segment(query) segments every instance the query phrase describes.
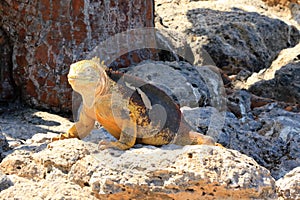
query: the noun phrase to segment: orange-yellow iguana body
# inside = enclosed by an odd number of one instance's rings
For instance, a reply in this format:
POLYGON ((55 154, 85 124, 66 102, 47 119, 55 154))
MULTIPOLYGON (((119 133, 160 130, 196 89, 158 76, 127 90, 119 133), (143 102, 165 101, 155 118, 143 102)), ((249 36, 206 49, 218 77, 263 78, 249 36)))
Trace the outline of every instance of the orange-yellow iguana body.
POLYGON ((172 143, 180 145, 200 144, 213 145, 217 145, 212 138, 193 131, 183 118, 179 108, 170 97, 158 88, 135 77, 129 76, 108 70, 102 61, 101 64, 99 59, 95 58, 91 60, 83 60, 71 65, 68 76, 68 80, 73 89, 77 92, 81 94, 83 101, 83 106, 78 120, 67 132, 57 137, 53 138, 53 141, 61 139, 72 138, 82 138, 88 135, 93 128, 96 120, 113 136, 119 141, 113 142, 100 142, 100 149, 112 147, 124 150, 131 148, 135 143, 154 145, 158 146, 172 143))

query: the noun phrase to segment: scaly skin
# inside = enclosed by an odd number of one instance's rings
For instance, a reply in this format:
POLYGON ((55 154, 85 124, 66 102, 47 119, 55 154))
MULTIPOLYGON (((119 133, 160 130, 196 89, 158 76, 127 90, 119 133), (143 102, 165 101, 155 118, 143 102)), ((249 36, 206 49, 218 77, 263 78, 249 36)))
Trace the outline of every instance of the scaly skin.
POLYGON ((180 145, 201 144, 221 146, 210 137, 199 133, 192 130, 188 124, 184 121, 180 110, 174 102, 166 94, 150 84, 146 84, 140 80, 133 77, 121 76, 117 74, 111 74, 107 71, 103 61, 101 64, 99 59, 95 58, 91 60, 85 60, 72 64, 68 76, 68 80, 73 89, 82 95, 83 101, 83 106, 78 121, 65 133, 52 139, 52 141, 70 138, 82 138, 88 135, 93 128, 96 120, 112 135, 119 141, 113 142, 102 141, 98 144, 100 149, 111 148, 115 148, 125 150, 130 148, 137 143, 153 145, 159 146, 172 143, 180 145), (133 84, 128 86, 128 81, 133 84))

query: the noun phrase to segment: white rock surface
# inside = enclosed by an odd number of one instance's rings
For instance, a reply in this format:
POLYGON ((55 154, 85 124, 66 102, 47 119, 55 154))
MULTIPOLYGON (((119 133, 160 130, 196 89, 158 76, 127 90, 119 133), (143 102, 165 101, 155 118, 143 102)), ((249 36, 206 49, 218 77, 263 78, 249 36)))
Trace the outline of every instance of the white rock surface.
POLYGON ((8 189, 4 190, 0 193, 1 199, 11 198, 12 196, 25 199, 21 194, 30 187, 32 188, 31 195, 43 199, 51 197, 74 196, 74 199, 85 198, 93 193, 93 197, 117 199, 122 197, 126 199, 132 198, 179 199, 185 198, 194 199, 233 198, 273 198, 275 193, 275 182, 268 170, 260 166, 252 159, 236 151, 214 146, 189 146, 181 147, 173 145, 169 145, 159 148, 151 146, 136 147, 126 151, 110 150, 98 151, 96 144, 73 139, 52 142, 50 148, 45 148, 35 152, 29 152, 25 150, 19 150, 7 156, 0 165, 0 169, 7 174, 25 178, 15 183, 8 189), (46 188, 40 193, 41 188, 46 188))
POLYGON ((288 173, 282 178, 276 181, 277 193, 279 197, 279 199, 300 199, 300 167, 297 167, 288 173))

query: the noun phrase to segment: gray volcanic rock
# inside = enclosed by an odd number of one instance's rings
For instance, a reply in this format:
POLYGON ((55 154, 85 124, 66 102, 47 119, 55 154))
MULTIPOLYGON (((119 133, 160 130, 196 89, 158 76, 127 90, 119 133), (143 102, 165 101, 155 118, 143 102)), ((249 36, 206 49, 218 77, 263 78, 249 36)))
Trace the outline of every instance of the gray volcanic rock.
POLYGON ((149 61, 144 61, 137 65, 123 69, 119 69, 124 73, 141 78, 143 80, 158 87, 171 97, 180 107, 188 106, 189 107, 198 107, 210 105, 216 107, 220 110, 224 109, 226 107, 225 98, 225 91, 221 75, 218 68, 211 66, 201 66, 201 67, 192 65, 184 61, 175 61, 171 62, 155 61, 147 60, 149 61))
POLYGON ((299 61, 295 61, 291 63, 284 66, 278 70, 276 71, 275 76, 273 79, 264 81, 264 80, 261 81, 256 83, 249 88, 249 91, 259 96, 270 98, 280 101, 291 103, 299 104, 300 102, 300 63, 299 61))
MULTIPOLYGON (((0 156, 4 157, 0 164, 0 199, 165 199, 254 199, 299 198, 300 135, 300 107, 292 103, 299 103, 299 44, 292 49, 281 50, 299 43, 299 31, 278 18, 278 13, 270 13, 271 9, 259 0, 199 1, 187 0, 156 0, 156 26, 167 31, 161 31, 161 41, 165 47, 177 47, 180 53, 178 57, 172 52, 174 62, 162 62, 146 61, 139 64, 141 56, 152 52, 126 54, 116 61, 126 66, 135 63, 131 68, 125 69, 126 72, 143 78, 161 88, 183 107, 181 109, 187 122, 198 131, 216 138, 225 148, 214 146, 184 146, 168 145, 157 147, 139 144, 126 151, 120 151, 111 149, 99 151, 97 143, 102 140, 112 140, 111 136, 102 128, 95 130, 87 137, 82 140, 72 139, 48 143, 51 137, 67 130, 73 124, 64 117, 32 109, 1 109, 0 121, 3 135, 0 134, 0 156), (269 79, 258 83, 260 95, 274 98, 268 99, 256 96, 245 90, 234 91, 227 87, 228 97, 226 97, 220 76, 212 66, 194 67, 215 63, 230 75, 233 87, 237 80, 244 85, 255 78, 269 79), (282 100, 289 98, 291 103, 278 102, 274 99, 282 100), (179 37, 171 31, 179 32, 179 37), (182 61, 191 61, 192 65, 182 61), (258 74, 252 74, 261 70, 258 74)), ((86 1, 73 1, 69 4, 41 1, 13 1, 5 0, 0 3, 0 25, 8 34, 15 46, 13 60, 16 81, 19 86, 25 82, 22 94, 35 105, 40 105, 58 110, 70 107, 69 94, 70 90, 65 84, 68 63, 90 53, 93 45, 115 33, 126 29, 129 25, 141 27, 153 24, 152 1, 130 2, 131 8, 126 10, 128 4, 116 3, 101 7, 102 2, 86 1), (114 11, 123 8, 127 13, 136 10, 131 22, 127 17, 124 22, 117 25, 113 22, 108 27, 102 26, 114 11), (41 26, 33 26, 38 22, 37 18, 42 19, 41 26), (37 5, 48 9, 34 10, 37 5), (25 22, 21 13, 26 13, 25 22), (71 12, 61 13, 69 8, 71 12), (57 37, 52 37, 52 29, 57 37), (104 11, 97 12, 99 7, 104 11), (17 24, 10 23, 18 20, 17 24), (34 24, 27 27, 27 23, 34 24)), ((100 49, 111 55, 115 55, 111 48, 102 45, 100 49)), ((125 19, 118 18, 114 20, 120 22, 125 19)), ((106 57, 105 62, 113 57, 106 57)), ((118 40, 111 44, 118 44, 118 40)))
POLYGON ((266 86, 269 90, 271 86, 271 84, 277 84, 273 81, 275 80, 271 81, 271 80, 275 78, 275 73, 285 66, 289 64, 296 64, 300 59, 299 53, 300 51, 300 43, 295 46, 291 48, 288 48, 283 50, 279 53, 277 58, 273 61, 270 67, 266 69, 263 69, 257 73, 247 74, 249 76, 241 76, 242 78, 239 77, 243 73, 239 73, 233 80, 233 84, 235 88, 242 89, 240 88, 247 89, 252 88, 257 94, 262 93, 263 95, 267 95, 267 90, 266 92, 264 88, 259 89, 260 84, 261 85, 266 85, 266 86))
MULTIPOLYGON (((208 129, 215 129, 218 134, 213 136, 223 145, 227 148, 235 149, 253 158, 261 165, 269 169, 272 175, 276 180, 282 177, 292 169, 300 165, 300 152, 299 148, 300 144, 300 138, 299 134, 300 130, 300 114, 286 111, 278 106, 276 102, 259 108, 255 108, 254 111, 250 111, 244 112, 240 119, 228 111, 224 117, 224 121, 215 119, 212 114, 218 112, 215 108, 210 107, 204 108, 199 108, 183 110, 183 113, 187 122, 194 128, 203 133, 210 135, 212 131, 208 129), (220 126, 214 126, 217 122, 220 126)), ((240 105, 243 107, 248 107, 249 105, 240 105)), ((246 101, 239 103, 244 104, 246 101)))
MULTIPOLYGON (((181 106, 197 107, 202 106, 209 104, 210 94, 209 88, 204 79, 205 74, 198 70, 199 67, 195 66, 183 61, 179 62, 172 62, 150 61, 144 61, 136 66, 132 66, 128 68, 122 70, 127 74, 138 77, 144 80, 149 83, 154 85, 163 90, 167 94, 174 99, 177 104, 181 106)), ((221 78, 218 82, 222 82, 221 78)))
POLYGON ((12 181, 4 174, 3 175, 2 171, 0 171, 0 193, 3 189, 4 190, 8 188, 13 185, 12 181))
MULTIPOLYGON (((218 67, 222 68, 227 74, 236 74, 243 70, 251 72, 257 72, 262 69, 268 68, 281 50, 290 47, 294 46, 299 42, 300 36, 299 31, 294 27, 287 24, 280 20, 269 17, 253 10, 248 12, 241 5, 243 2, 237 3, 237 8, 235 3, 223 3, 211 1, 182 2, 167 1, 161 0, 156 2, 157 7, 156 12, 156 26, 168 30, 175 30, 185 34, 187 39, 191 45, 195 54, 203 49, 208 53, 218 67)), ((201 60, 196 59, 193 64, 201 64, 201 60)), ((263 1, 259 3, 263 6, 263 1)), ((256 4, 252 3, 253 7, 256 4)))
POLYGON ((63 132, 67 131, 72 125, 70 121, 64 117, 53 114, 47 112, 29 108, 21 104, 13 104, 8 107, 3 109, 3 113, 1 113, 0 118, 0 144, 1 142, 3 148, 7 149, 7 147, 15 148, 25 143, 41 143, 49 140, 56 135, 63 132), (4 134, 7 141, 5 142, 3 135, 1 137, 1 133, 4 134), (8 143, 6 146, 2 142, 8 143))

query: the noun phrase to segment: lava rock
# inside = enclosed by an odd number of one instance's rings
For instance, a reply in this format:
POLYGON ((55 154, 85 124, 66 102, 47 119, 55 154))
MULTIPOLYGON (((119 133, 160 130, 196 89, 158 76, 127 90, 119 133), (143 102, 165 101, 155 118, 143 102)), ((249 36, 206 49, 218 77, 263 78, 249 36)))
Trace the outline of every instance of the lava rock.
POLYGON ((258 165, 253 159, 236 151, 214 146, 198 145, 181 147, 174 145, 167 145, 159 148, 152 146, 135 147, 125 151, 114 150, 110 149, 98 152, 96 144, 81 141, 77 139, 69 139, 51 143, 50 148, 28 154, 26 150, 20 149, 9 155, 5 159, 0 165, 1 169, 7 174, 20 176, 25 178, 14 183, 12 187, 0 192, 0 199, 6 199, 12 196, 18 197, 22 194, 40 197, 57 197, 74 195, 74 197, 86 195, 93 195, 99 198, 147 198, 163 199, 170 198, 176 199, 189 198, 205 198, 213 196, 217 198, 272 198, 276 197, 274 180, 267 169, 258 165), (22 161, 26 157, 26 165, 16 165, 22 161), (23 192, 27 189, 26 194, 23 192))
POLYGON ((209 104, 210 94, 209 88, 204 79, 205 74, 198 70, 199 67, 195 66, 183 61, 179 62, 171 62, 149 61, 145 61, 135 66, 133 66, 122 70, 124 73, 141 78, 147 82, 156 86, 161 89, 173 99, 180 107, 184 106, 195 107, 204 106, 209 104))
POLYGON ((8 188, 13 185, 12 181, 4 174, 0 171, 0 193, 3 189, 4 190, 8 188))
POLYGON ((261 165, 269 169, 272 175, 275 179, 279 179, 294 168, 300 165, 300 151, 298 147, 300 146, 300 139, 299 135, 300 127, 299 123, 300 119, 300 114, 289 112, 283 109, 275 103, 272 103, 255 109, 249 113, 245 113, 241 118, 237 118, 233 113, 227 112, 221 115, 217 109, 212 107, 188 109, 182 111, 187 122, 195 129, 205 134, 210 135, 217 139, 219 143, 228 148, 234 149, 253 158, 261 165))
MULTIPOLYGON (((243 70, 253 72, 257 72, 262 69, 268 68, 281 50, 290 47, 294 46, 299 42, 300 36, 299 32, 296 27, 291 26, 280 20, 255 12, 245 11, 248 1, 244 7, 233 3, 222 3, 211 1, 205 2, 201 1, 193 2, 178 2, 161 0, 156 2, 157 7, 156 12, 156 26, 162 29, 178 31, 185 35, 192 48, 192 51, 196 56, 205 50, 215 63, 215 65, 225 71, 228 75, 237 74, 243 70)), ((196 58, 193 63, 201 65, 202 61, 196 58)))
POLYGON ((293 62, 287 65, 276 71, 275 76, 273 79, 264 81, 264 80, 261 81, 256 83, 249 88, 249 91, 256 95, 281 101, 289 103, 299 104, 300 102, 300 63, 299 61, 297 62, 293 62))
MULTIPOLYGON (((152 0, 140 1, 129 1, 119 0, 112 3, 108 1, 72 1, 66 4, 64 0, 52 1, 41 1, 37 0, 29 1, 6 1, 0 1, 0 26, 7 34, 13 48, 13 55, 6 58, 12 60, 13 66, 9 69, 13 69, 11 74, 22 95, 22 99, 32 106, 45 109, 51 109, 55 111, 71 111, 71 88, 68 83, 67 76, 70 64, 78 60, 86 58, 87 54, 103 41, 117 33, 139 27, 153 27, 153 4, 152 0)), ((115 49, 107 49, 107 56, 120 54, 120 63, 124 62, 126 66, 131 65, 133 61, 137 62, 149 57, 149 51, 136 51, 130 54, 122 55, 120 48, 114 47, 115 49)), ((119 46, 123 46, 124 41, 120 41, 119 46)))

